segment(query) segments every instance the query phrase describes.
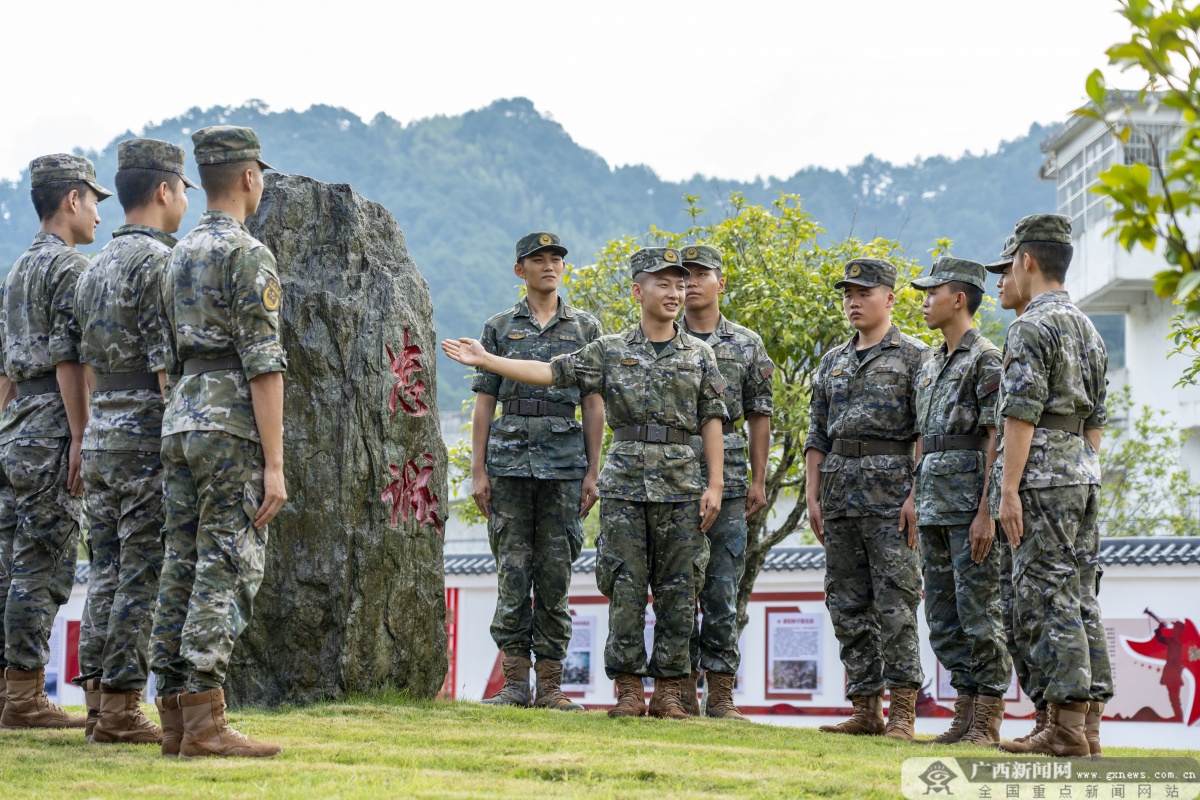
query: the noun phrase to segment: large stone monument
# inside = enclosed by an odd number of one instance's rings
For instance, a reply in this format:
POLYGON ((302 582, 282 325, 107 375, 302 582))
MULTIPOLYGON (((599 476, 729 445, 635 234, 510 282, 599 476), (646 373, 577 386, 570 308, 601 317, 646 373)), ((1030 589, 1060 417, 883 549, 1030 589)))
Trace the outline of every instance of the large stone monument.
POLYGON ((262 204, 247 227, 276 254, 283 290, 281 334, 288 361, 284 413, 285 472, 289 501, 271 526, 264 581, 254 606, 254 618, 234 649, 226 690, 234 704, 300 704, 386 688, 403 689, 415 697, 434 697, 447 667, 443 559, 447 456, 440 434, 435 392, 435 337, 428 286, 410 257, 396 221, 383 206, 360 197, 349 185, 328 185, 302 176, 268 174, 262 204))

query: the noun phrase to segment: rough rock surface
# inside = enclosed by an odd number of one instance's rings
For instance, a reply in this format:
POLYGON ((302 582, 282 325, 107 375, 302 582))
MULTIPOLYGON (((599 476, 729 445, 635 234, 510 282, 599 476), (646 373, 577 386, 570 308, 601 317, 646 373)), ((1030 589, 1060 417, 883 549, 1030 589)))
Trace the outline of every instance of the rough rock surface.
POLYGON ((253 620, 236 645, 226 689, 232 703, 257 705, 300 704, 386 688, 402 689, 416 697, 434 697, 447 669, 443 551, 447 456, 440 434, 435 392, 435 337, 428 286, 409 254, 398 224, 384 207, 361 197, 348 185, 328 185, 302 176, 268 174, 262 204, 247 227, 276 254, 283 288, 281 333, 289 364, 285 382, 285 475, 290 500, 270 527, 264 583, 255 603, 253 620))

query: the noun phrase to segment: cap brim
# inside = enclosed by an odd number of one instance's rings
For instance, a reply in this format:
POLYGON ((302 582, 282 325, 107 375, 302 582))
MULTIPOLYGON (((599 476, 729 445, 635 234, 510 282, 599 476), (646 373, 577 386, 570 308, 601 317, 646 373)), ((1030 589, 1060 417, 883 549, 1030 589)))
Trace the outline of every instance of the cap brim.
POLYGON ((91 187, 97 194, 100 200, 103 200, 113 196, 113 192, 110 191, 101 186, 97 183, 93 181, 85 181, 89 187, 91 187))
POLYGON ((262 159, 255 159, 263 170, 267 170, 278 171, 262 159))
MULTIPOLYGON (((834 285, 835 290, 843 288, 847 285, 855 285, 867 288, 872 288, 878 286, 886 286, 885 284, 860 278, 848 278, 837 281, 834 285)), ((889 290, 895 287, 888 286, 889 290)))
POLYGON ((1011 266, 1014 259, 1008 258, 984 265, 985 270, 992 274, 1002 274, 1005 268, 1011 266))
POLYGON ((711 270, 720 269, 720 267, 714 266, 697 261, 685 260, 681 264, 693 266, 700 269, 706 269, 711 270))
POLYGON ((518 261, 524 258, 528 257, 544 250, 550 250, 554 251, 561 256, 566 256, 569 251, 564 247, 560 245, 546 245, 544 246, 539 246, 520 255, 517 259, 518 261))
POLYGON ((640 271, 653 274, 670 269, 677 270, 682 273, 683 276, 689 276, 691 273, 689 269, 681 264, 664 264, 651 268, 647 268, 640 271))
POLYGON ((177 173, 180 177, 186 187, 195 190, 199 190, 201 187, 190 179, 185 174, 181 173, 177 173))
POLYGON ((953 279, 931 276, 914 279, 911 283, 912 286, 921 289, 930 289, 949 282, 953 279))

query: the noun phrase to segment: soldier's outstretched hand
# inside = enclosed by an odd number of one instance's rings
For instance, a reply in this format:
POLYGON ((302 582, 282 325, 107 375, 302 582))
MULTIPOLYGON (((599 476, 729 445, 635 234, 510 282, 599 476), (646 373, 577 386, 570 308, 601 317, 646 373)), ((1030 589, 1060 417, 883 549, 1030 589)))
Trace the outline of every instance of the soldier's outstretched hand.
POLYGON ((486 358, 487 352, 478 340, 467 338, 460 338, 456 340, 447 339, 442 341, 442 348, 447 355, 454 360, 467 366, 476 367, 481 366, 486 358))
POLYGON ((722 501, 720 490, 715 490, 710 488, 705 490, 700 501, 701 532, 706 534, 716 520, 720 510, 722 501))

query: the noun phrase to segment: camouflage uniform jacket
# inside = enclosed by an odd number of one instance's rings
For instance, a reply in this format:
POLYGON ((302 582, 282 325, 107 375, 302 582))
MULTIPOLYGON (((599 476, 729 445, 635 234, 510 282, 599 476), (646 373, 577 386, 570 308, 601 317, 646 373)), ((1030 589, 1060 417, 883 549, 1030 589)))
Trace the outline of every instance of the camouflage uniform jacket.
MULTIPOLYGON (((972 327, 964 335, 954 351, 950 354, 944 341, 921 369, 916 386, 918 425, 921 436, 940 435, 987 436, 987 426, 993 423, 1001 362, 1000 349, 972 327)), ((915 501, 918 525, 958 525, 971 522, 977 513, 983 498, 986 452, 973 450, 944 450, 924 455, 918 468, 915 501)))
MULTIPOLYGON (((159 309, 160 279, 176 241, 171 235, 149 226, 125 225, 113 232, 113 238, 84 270, 77 285, 75 311, 81 329, 80 360, 90 365, 94 371, 103 373, 158 372, 166 369, 166 345, 159 309)), ((164 401, 159 391, 152 388, 110 392, 94 392, 82 447, 89 450, 159 452, 164 401)))
MULTIPOLYGON (((1090 320, 1072 303, 1066 290, 1045 292, 1031 300, 1024 313, 1009 326, 1006 339, 998 414, 1036 424, 1044 413, 1081 417, 1087 429, 1101 429, 1107 424, 1107 352, 1103 341, 1090 320)), ((1099 456, 1085 438, 1064 431, 1035 428, 1020 489, 1089 484, 1101 484, 1099 456)))
MULTIPOLYGON (((79 360, 80 329, 74 313, 76 283, 88 259, 55 234, 39 231, 30 247, 15 263, 5 281, 0 309, 0 350, 3 372, 13 383, 54 375, 57 363, 79 360)), ((0 444, 6 444, 18 438, 44 438, 69 437, 71 433, 61 394, 56 391, 17 398, 10 403, 0 422, 0 444)))
MULTIPOLYGON (((548 416, 524 416, 503 413, 502 402, 513 399, 534 399, 579 406, 580 390, 576 387, 565 388, 533 386, 509 380, 480 369, 472 382, 472 391, 485 393, 497 398, 502 413, 491 425, 487 456, 487 473, 494 476, 565 480, 577 480, 584 476, 587 464, 581 424, 574 417, 548 416)), ((600 322, 591 315, 571 307, 559 299, 556 314, 541 328, 530 310, 527 299, 523 298, 512 308, 486 320, 480 340, 488 352, 507 358, 530 359, 547 362, 556 356, 575 352, 601 336, 600 322)))
POLYGON ((822 513, 827 518, 866 516, 896 517, 912 487, 913 461, 909 455, 871 455, 855 459, 831 453, 834 439, 864 440, 869 439, 914 442, 918 431, 914 385, 917 375, 930 352, 928 345, 900 332, 895 324, 861 364, 855 350, 857 334, 845 344, 824 354, 813 383, 809 432, 803 449, 813 448, 828 454, 822 466, 822 513))
POLYGON ((259 442, 248 381, 265 373, 286 371, 286 358, 278 335, 281 292, 273 254, 229 213, 206 210, 197 227, 187 234, 174 249, 161 286, 162 313, 167 327, 167 368, 173 383, 163 421, 162 436, 189 431, 221 431, 259 442), (193 358, 214 359, 239 355, 243 370, 226 370, 183 376, 183 361, 193 358))
MULTIPOLYGON (((718 368, 715 355, 708 345, 686 334, 677 323, 675 336, 659 355, 638 325, 623 334, 603 336, 575 353, 558 356, 551 361, 555 387, 577 387, 584 394, 600 392, 604 398, 607 424, 614 430, 628 426, 655 424, 693 432, 710 419, 726 419, 727 412, 723 397, 728 387, 718 368)), ((685 502, 698 499, 703 492, 700 466, 691 445, 626 441, 611 443, 599 481, 600 496, 640 502, 685 502)))
MULTIPOLYGON (((772 390, 772 378, 774 367, 759 336, 749 329, 731 322, 721 315, 717 327, 708 342, 715 353, 718 368, 729 386, 724 398, 730 421, 735 422, 750 414, 771 415, 773 411, 772 390)), ((748 492, 749 476, 747 465, 747 440, 742 432, 736 432, 724 435, 724 498, 744 497, 748 492)), ((703 480, 708 479, 701 440, 698 435, 692 438, 692 446, 701 464, 703 480)))

